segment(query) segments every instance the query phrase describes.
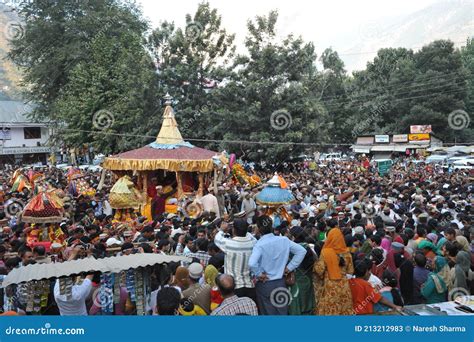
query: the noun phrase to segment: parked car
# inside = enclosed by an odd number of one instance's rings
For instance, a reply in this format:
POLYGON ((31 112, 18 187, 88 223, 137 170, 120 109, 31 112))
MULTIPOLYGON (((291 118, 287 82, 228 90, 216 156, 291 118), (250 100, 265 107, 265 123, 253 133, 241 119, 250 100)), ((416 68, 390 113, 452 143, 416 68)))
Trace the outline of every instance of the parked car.
POLYGON ((430 163, 441 164, 446 163, 446 161, 449 157, 449 155, 445 154, 433 154, 429 156, 425 159, 426 163, 430 163))
POLYGON ((62 164, 58 164, 57 163, 56 168, 63 170, 67 170, 70 166, 71 165, 64 163, 60 163, 62 164))
POLYGON ((341 154, 343 153, 336 152, 338 153, 333 153, 321 154, 319 161, 339 161, 344 160, 344 157, 346 157, 341 154))
POLYGON ((294 156, 289 158, 289 162, 299 162, 310 161, 312 160, 311 156, 304 154, 300 154, 302 155, 294 156))
POLYGON ((468 159, 471 157, 468 155, 456 155, 454 156, 450 156, 446 161, 447 164, 453 164, 457 161, 468 159))
POLYGON ((455 170, 459 169, 470 170, 474 169, 474 158, 467 158, 463 159, 457 160, 453 162, 453 167, 455 170))
POLYGON ((81 165, 80 164, 79 169, 87 171, 98 172, 102 170, 102 167, 99 165, 81 165))
POLYGON ((426 163, 426 160, 421 159, 417 159, 415 160, 411 160, 411 163, 416 164, 426 163))

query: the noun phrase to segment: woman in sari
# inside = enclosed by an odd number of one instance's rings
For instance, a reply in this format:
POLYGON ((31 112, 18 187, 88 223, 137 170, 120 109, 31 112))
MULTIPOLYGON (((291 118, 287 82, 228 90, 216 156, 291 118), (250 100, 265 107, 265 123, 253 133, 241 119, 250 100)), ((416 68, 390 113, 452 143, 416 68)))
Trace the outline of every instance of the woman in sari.
POLYGON ((421 291, 422 296, 426 299, 426 304, 430 304, 442 302, 446 301, 447 297, 448 290, 446 282, 448 278, 447 274, 449 274, 449 267, 447 262, 444 257, 437 256, 435 259, 433 272, 430 272, 426 281, 422 286, 421 291))
POLYGON ((323 281, 317 289, 317 305, 315 311, 315 315, 352 315, 353 311, 352 294, 349 285, 347 275, 352 275, 354 271, 351 254, 345 244, 344 237, 340 229, 336 227, 330 230, 321 252, 320 258, 314 265, 313 271, 318 279, 323 281))

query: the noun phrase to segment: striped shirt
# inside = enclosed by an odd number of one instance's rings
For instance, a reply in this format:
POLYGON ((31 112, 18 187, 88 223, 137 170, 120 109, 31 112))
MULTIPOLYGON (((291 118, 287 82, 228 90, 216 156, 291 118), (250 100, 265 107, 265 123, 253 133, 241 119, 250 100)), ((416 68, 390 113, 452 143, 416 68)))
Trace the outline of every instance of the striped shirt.
POLYGON ((186 254, 184 255, 190 258, 194 258, 199 259, 199 262, 203 265, 204 269, 208 264, 211 257, 207 252, 203 251, 198 251, 198 252, 186 254))
POLYGON ((211 315, 222 316, 229 316, 242 315, 257 316, 258 312, 257 307, 254 301, 247 297, 242 297, 240 298, 235 295, 231 296, 231 297, 224 299, 222 303, 211 313, 211 315))
POLYGON ((224 269, 225 273, 233 276, 235 282, 236 288, 253 288, 254 286, 250 276, 250 270, 248 264, 250 256, 252 253, 253 248, 257 240, 249 233, 244 237, 225 238, 223 231, 220 231, 216 234, 214 242, 225 254, 224 269))

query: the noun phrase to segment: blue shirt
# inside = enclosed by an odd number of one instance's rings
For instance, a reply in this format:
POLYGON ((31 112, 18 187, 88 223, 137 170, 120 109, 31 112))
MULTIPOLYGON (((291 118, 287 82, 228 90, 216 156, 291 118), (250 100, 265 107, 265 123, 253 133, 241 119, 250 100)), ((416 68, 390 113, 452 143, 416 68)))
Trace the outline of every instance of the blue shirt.
POLYGON ((255 245, 249 260, 249 266, 250 270, 255 276, 259 276, 264 271, 270 280, 282 279, 286 266, 290 272, 291 271, 295 270, 303 260, 306 254, 306 249, 290 240, 287 237, 277 236, 271 233, 265 235, 260 238, 255 245), (289 263, 288 262, 290 251, 293 256, 289 263))
MULTIPOLYGON (((373 307, 374 314, 376 312, 383 312, 392 310, 391 308, 383 304, 379 302, 375 303, 373 307)), ((393 303, 393 296, 391 292, 392 291, 381 291, 380 294, 389 301, 393 303)))

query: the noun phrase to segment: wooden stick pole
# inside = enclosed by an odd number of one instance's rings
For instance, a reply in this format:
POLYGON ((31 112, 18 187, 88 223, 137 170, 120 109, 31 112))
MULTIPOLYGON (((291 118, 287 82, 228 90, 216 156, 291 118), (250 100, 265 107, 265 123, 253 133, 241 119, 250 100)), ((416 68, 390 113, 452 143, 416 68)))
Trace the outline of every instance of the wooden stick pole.
POLYGON ((182 184, 181 173, 177 171, 176 171, 177 189, 177 198, 180 199, 183 197, 183 191, 182 184))
POLYGON ((199 173, 198 176, 199 183, 198 192, 198 196, 201 197, 203 196, 204 190, 204 177, 203 173, 199 173))

